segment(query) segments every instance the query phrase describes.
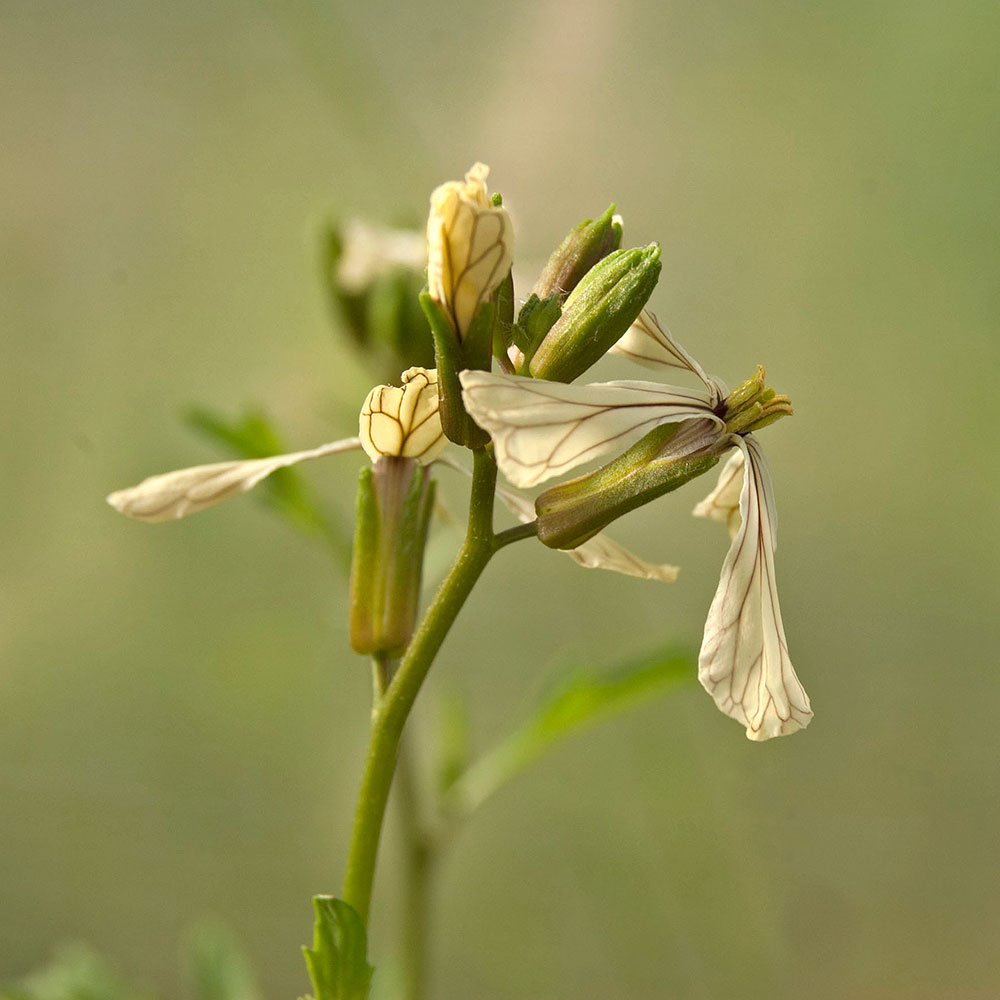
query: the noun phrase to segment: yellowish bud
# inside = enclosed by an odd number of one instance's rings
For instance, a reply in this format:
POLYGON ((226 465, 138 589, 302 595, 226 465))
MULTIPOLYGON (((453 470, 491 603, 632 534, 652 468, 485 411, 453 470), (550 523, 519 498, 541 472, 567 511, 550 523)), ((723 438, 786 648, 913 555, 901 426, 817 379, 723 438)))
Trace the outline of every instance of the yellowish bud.
POLYGON ((485 181, 490 169, 482 163, 475 163, 466 175, 464 182, 454 181, 440 185, 431 195, 427 231, 428 253, 428 286, 430 295, 446 312, 458 337, 462 340, 480 306, 489 299, 507 276, 512 263, 513 229, 508 213, 489 199, 485 181))
POLYGON ((399 457, 416 459, 423 463, 431 462, 447 444, 442 428, 438 408, 437 372, 414 366, 401 375, 402 387, 383 385, 374 387, 365 399, 359 418, 359 435, 362 447, 374 464, 380 457, 399 457))

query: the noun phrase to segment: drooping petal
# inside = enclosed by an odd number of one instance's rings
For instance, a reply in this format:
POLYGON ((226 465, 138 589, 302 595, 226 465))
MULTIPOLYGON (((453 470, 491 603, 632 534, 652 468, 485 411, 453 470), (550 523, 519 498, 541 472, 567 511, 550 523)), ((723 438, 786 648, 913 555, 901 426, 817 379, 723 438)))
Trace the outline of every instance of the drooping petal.
POLYGON ((622 355, 643 366, 652 368, 669 367, 690 372, 704 383, 715 405, 722 397, 725 391, 714 378, 707 376, 698 362, 660 324, 654 313, 644 308, 638 318, 608 353, 622 355))
POLYGON ((657 425, 703 417, 722 427, 722 420, 713 412, 711 400, 705 392, 649 382, 626 381, 579 385, 555 383, 518 376, 466 371, 461 373, 463 400, 470 415, 493 439, 498 465, 510 481, 520 487, 530 487, 616 449, 622 450, 657 425))
MULTIPOLYGON (((678 567, 668 564, 655 564, 642 559, 623 546, 603 534, 599 533, 575 549, 561 550, 581 566, 608 570, 635 577, 663 582, 675 582, 679 571, 678 567)), ((522 494, 500 486, 495 494, 513 514, 524 523, 529 523, 535 519, 534 501, 522 494)))
POLYGON ((735 539, 741 523, 740 506, 740 499, 743 483, 744 458, 742 450, 737 449, 733 452, 721 471, 718 481, 712 492, 695 506, 692 513, 696 516, 718 521, 727 527, 731 540, 735 539))
POLYGON ((114 492, 107 496, 106 501, 125 516, 152 523, 176 519, 201 511, 232 497, 248 491, 277 470, 301 462, 361 448, 360 438, 354 437, 322 445, 314 449, 261 459, 232 461, 202 465, 150 477, 133 487, 114 492))
MULTIPOLYGON (((739 501, 740 523, 722 569, 720 583, 708 615, 699 660, 699 679, 723 712, 745 725, 748 738, 758 741, 791 733, 808 725, 812 715, 809 699, 796 675, 788 654, 776 589, 774 564, 775 512, 769 469, 755 439, 749 435, 733 439, 742 451, 744 472, 739 501)), ((735 463, 730 461, 722 473, 734 472, 735 463)), ((725 483, 724 492, 732 489, 732 482, 725 483)))

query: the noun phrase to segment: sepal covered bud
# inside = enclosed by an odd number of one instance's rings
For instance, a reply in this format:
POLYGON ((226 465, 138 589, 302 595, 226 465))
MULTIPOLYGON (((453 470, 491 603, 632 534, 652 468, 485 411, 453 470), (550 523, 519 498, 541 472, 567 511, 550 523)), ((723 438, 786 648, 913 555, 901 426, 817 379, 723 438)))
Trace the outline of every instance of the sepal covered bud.
POLYGON ((350 588, 350 643, 356 652, 367 655, 380 654, 396 657, 404 651, 414 630, 419 603, 423 558, 435 486, 426 468, 408 458, 380 457, 371 468, 361 470, 350 588))
POLYGON ((654 243, 646 248, 614 251, 592 267, 565 301, 560 318, 548 332, 528 365, 532 377, 570 383, 598 361, 617 342, 636 319, 654 289, 661 269, 659 245, 654 243))
POLYGON ((550 488, 535 498, 538 538, 550 548, 575 549, 622 515, 675 489, 712 468, 719 460, 717 431, 706 421, 690 421, 684 425, 668 424, 655 428, 618 458, 595 471, 550 488))
POLYGON ((600 218, 586 220, 571 231, 550 258, 534 286, 533 292, 541 301, 554 294, 562 301, 571 292, 590 269, 606 256, 620 247, 622 235, 622 222, 619 216, 614 215, 615 206, 611 205, 600 218))
POLYGON ((431 462, 448 443, 443 434, 438 409, 437 371, 414 367, 401 374, 402 387, 382 385, 373 388, 364 401, 359 418, 359 435, 363 449, 374 463, 381 457, 398 457, 416 459, 423 463, 431 462))

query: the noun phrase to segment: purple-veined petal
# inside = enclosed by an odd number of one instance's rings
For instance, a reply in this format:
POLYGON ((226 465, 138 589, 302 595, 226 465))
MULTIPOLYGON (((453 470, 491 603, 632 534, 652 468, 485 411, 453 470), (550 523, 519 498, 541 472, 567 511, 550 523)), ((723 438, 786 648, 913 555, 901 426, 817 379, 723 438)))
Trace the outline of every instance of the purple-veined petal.
MULTIPOLYGON (((739 503, 740 522, 724 563, 717 592, 709 610, 699 660, 699 679, 723 712, 745 725, 748 738, 758 741, 791 733, 808 725, 812 717, 809 699, 794 671, 789 655, 776 591, 774 561, 775 535, 775 510, 770 474, 764 457, 753 435, 734 438, 743 455, 743 472, 739 503)), ((732 459, 723 470, 717 492, 730 493, 733 483, 724 481, 736 468, 732 459)))
POLYGON ((516 376, 467 371, 461 373, 464 403, 469 414, 493 439, 498 465, 510 481, 520 487, 530 487, 614 450, 622 451, 648 431, 661 424, 703 417, 721 427, 723 423, 713 411, 711 399, 704 391, 649 382, 629 381, 574 385, 516 376))
POLYGON ((260 459, 232 461, 202 465, 153 476, 132 487, 111 493, 106 499, 109 504, 127 517, 152 523, 177 519, 206 509, 229 498, 246 492, 277 470, 301 462, 361 448, 360 438, 354 437, 322 445, 313 449, 260 459))

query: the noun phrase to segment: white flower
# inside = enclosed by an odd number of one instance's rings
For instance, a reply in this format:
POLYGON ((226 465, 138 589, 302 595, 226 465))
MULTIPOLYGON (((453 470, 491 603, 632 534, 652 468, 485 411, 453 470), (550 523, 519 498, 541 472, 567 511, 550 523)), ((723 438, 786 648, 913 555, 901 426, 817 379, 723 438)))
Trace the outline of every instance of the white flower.
POLYGON ((260 459, 240 460, 196 466, 150 477, 135 486, 111 493, 106 499, 109 504, 128 517, 152 523, 176 519, 204 510, 234 496, 247 492, 277 470, 305 461, 363 448, 373 461, 383 455, 413 458, 425 464, 433 460, 446 443, 440 424, 435 371, 412 367, 402 374, 403 387, 377 386, 367 396, 359 418, 360 436, 328 443, 313 449, 260 459))
POLYGON ((513 231, 509 215, 503 207, 494 205, 488 195, 485 181, 490 169, 482 163, 475 163, 466 175, 464 182, 454 181, 440 185, 431 195, 427 232, 428 254, 428 284, 430 296, 441 305, 451 321, 459 340, 463 338, 481 304, 488 300, 510 271, 513 248, 513 231))
POLYGON ((733 540, 707 620, 699 660, 699 678, 722 711, 744 724, 749 739, 762 740, 806 727, 812 715, 808 698, 789 660, 775 584, 774 559, 776 514, 769 472, 756 439, 750 433, 732 434, 726 427, 723 385, 710 376, 646 311, 616 346, 619 352, 656 364, 685 370, 699 378, 705 388, 694 390, 643 382, 616 382, 577 386, 482 372, 462 372, 463 400, 472 418, 491 434, 499 467, 514 484, 528 487, 613 451, 620 452, 658 425, 687 420, 686 427, 668 442, 669 457, 681 458, 714 450, 717 454, 735 445, 738 453, 725 464, 716 488, 695 510, 728 526, 733 540))

